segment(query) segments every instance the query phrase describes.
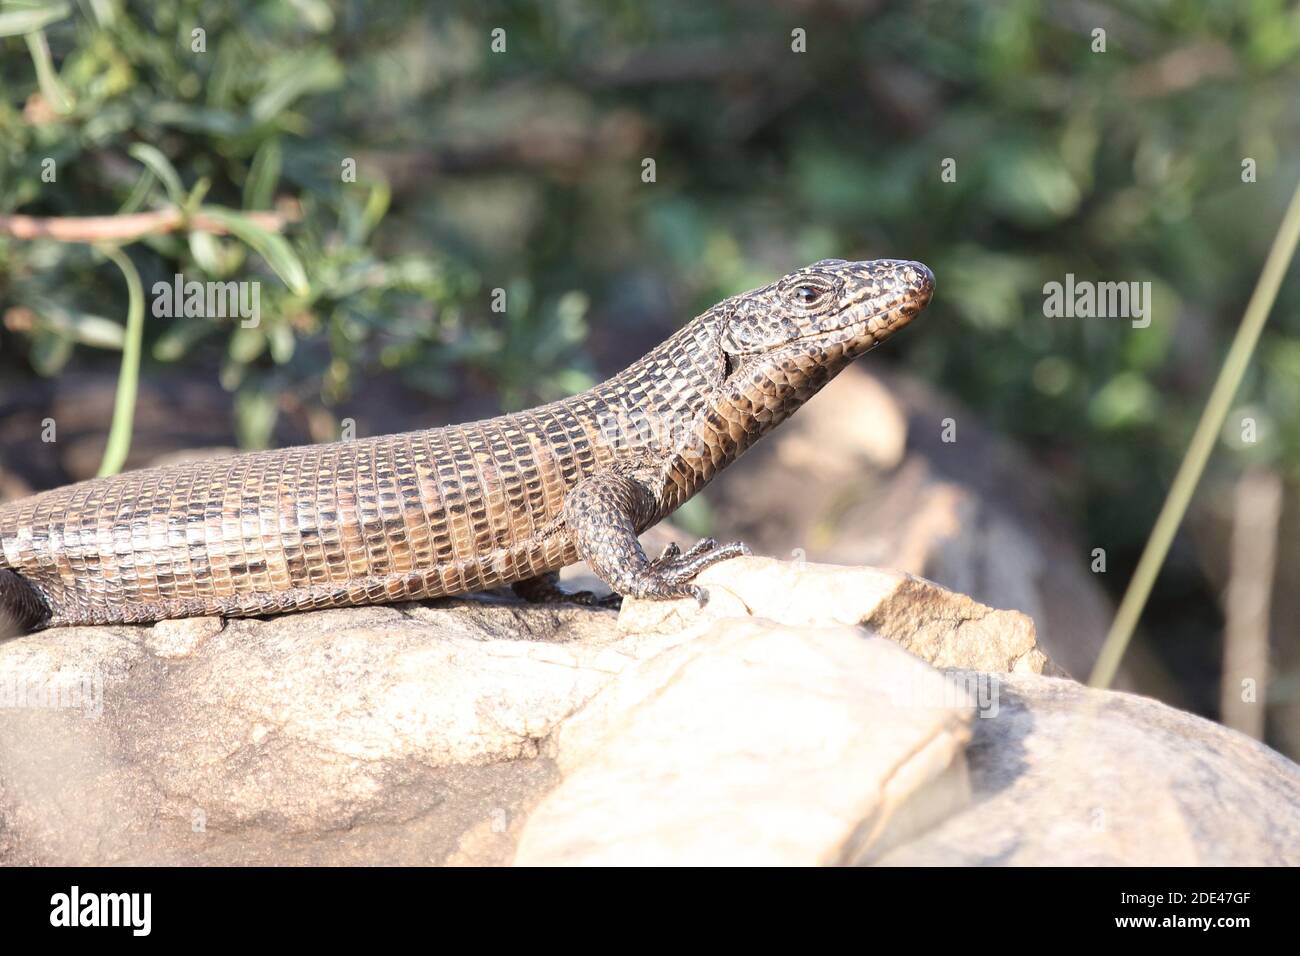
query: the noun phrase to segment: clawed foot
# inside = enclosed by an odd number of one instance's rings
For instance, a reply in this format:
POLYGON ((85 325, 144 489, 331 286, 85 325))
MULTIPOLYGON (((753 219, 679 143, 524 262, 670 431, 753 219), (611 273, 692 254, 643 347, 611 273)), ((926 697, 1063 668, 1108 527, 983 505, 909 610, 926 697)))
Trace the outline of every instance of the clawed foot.
POLYGON ((703 588, 690 582, 705 568, 730 558, 750 554, 748 547, 739 541, 720 546, 714 538, 704 538, 683 554, 675 542, 668 545, 657 559, 651 562, 635 583, 634 596, 664 599, 690 596, 702 607, 708 602, 708 592, 703 588))

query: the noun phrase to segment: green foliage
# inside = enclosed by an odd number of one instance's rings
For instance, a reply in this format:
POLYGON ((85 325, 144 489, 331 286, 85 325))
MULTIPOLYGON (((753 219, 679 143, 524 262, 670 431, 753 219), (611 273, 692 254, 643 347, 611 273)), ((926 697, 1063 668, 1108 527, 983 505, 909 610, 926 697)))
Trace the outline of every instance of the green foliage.
MULTIPOLYGON (((220 353, 222 383, 240 394, 241 433, 254 445, 270 436, 279 388, 330 406, 381 373, 441 396, 487 390, 511 408, 578 388, 712 302, 819 256, 922 258, 937 272, 937 301, 895 352, 1084 483, 1068 485, 1100 541, 1136 549, 1182 451, 1300 167, 1300 13, 1281 1, 1064 4, 946 0, 924 3, 778 5, 619 2, 438 4, 299 1, 153 4, 90 0, 74 4, 6 3, 0 11, 0 210, 42 215, 108 214, 175 203, 224 218, 229 235, 175 232, 128 247, 146 285, 172 277, 262 279, 262 324, 148 317, 146 361, 204 366, 220 353), (1071 273, 1083 280, 1152 282, 1153 324, 1140 331, 1119 320, 1045 318, 1042 287, 1071 273), (240 214, 287 207, 302 214, 279 238, 240 214), (806 29, 808 53, 790 52, 792 29, 806 29), (58 183, 41 182, 43 159, 56 160, 58 183), (656 159, 657 182, 641 182, 643 158, 656 159), (1106 28, 1107 52, 1092 52, 1094 26, 1106 28), (507 312, 491 312, 492 289, 506 290, 507 312), (505 29, 506 53, 491 51, 491 29, 505 29), (340 179, 344 159, 357 160, 357 183, 340 179), (1245 158, 1256 161, 1259 182, 1242 183, 1245 158), (941 181, 943 159, 956 160, 956 182, 941 181), (206 30, 206 53, 190 49, 196 27, 206 30)), ((0 241, 0 291, 37 317, 0 361, 55 375, 75 351, 119 349, 126 297, 118 273, 76 245, 0 241)), ((1300 477, 1299 283, 1287 282, 1240 401, 1271 438, 1230 454, 1270 460, 1300 477)))
MULTIPOLYGON (((586 330, 571 289, 539 298, 540 306, 503 317, 490 316, 480 266, 449 243, 385 239, 392 195, 381 169, 364 159, 372 91, 400 79, 400 66, 388 60, 388 45, 406 24, 420 20, 416 6, 393 6, 374 18, 360 7, 335 8, 321 2, 130 4, 99 0, 80 4, 3 3, 0 13, 0 213, 61 217, 131 213, 174 206, 221 228, 221 233, 183 229, 142 239, 126 247, 147 291, 181 273, 187 281, 259 281, 262 322, 251 329, 235 318, 147 316, 146 362, 206 366, 220 353, 220 380, 237 394, 238 431, 247 444, 264 444, 271 436, 282 390, 328 405, 343 400, 373 372, 391 373, 442 395, 454 395, 466 369, 479 366, 520 404, 587 380, 572 365, 586 330), (291 220, 281 233, 245 213, 275 209, 291 220), (523 369, 529 352, 544 358, 541 369, 523 369), (349 89, 351 69, 366 75, 349 89), (355 161, 356 176, 345 175, 345 161, 355 161)), ((12 370, 19 357, 41 375, 59 375, 77 349, 121 350, 128 294, 120 273, 81 244, 0 239, 0 295, 7 315, 24 317, 0 362, 12 370)), ((505 280, 527 285, 527 277, 512 269, 505 280)))

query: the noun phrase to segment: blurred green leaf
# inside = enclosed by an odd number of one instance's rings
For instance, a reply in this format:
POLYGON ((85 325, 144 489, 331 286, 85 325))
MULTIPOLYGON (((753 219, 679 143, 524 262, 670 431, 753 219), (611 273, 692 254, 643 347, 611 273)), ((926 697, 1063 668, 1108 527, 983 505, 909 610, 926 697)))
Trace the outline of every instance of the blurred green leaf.
POLYGON ((245 181, 243 197, 243 207, 248 210, 261 210, 271 208, 277 185, 280 179, 282 168, 282 150, 279 137, 272 137, 265 141, 254 156, 250 171, 245 181))
POLYGON ((266 331, 267 341, 273 361, 281 366, 292 360, 296 349, 296 341, 289 326, 285 323, 277 322, 271 324, 266 331))
POLYGON ((209 276, 219 277, 224 274, 224 265, 218 238, 209 233, 193 231, 187 237, 191 254, 196 264, 209 276))
POLYGON ((267 345, 266 333, 259 327, 251 327, 237 326, 230 337, 228 350, 232 360, 240 365, 248 365, 261 355, 267 345))
POLYGON ((39 330, 33 337, 33 343, 28 356, 34 368, 42 375, 51 376, 58 374, 72 356, 75 343, 70 337, 39 330))
POLYGON ((325 33, 333 28, 335 20, 333 11, 325 0, 288 0, 299 14, 301 21, 305 25, 317 33, 325 33))
POLYGON ((129 196, 118 209, 118 214, 125 215, 133 213, 141 209, 149 197, 157 178, 150 169, 145 169, 138 178, 129 196))
POLYGON ((344 74, 341 65, 327 50, 314 49, 298 53, 291 53, 275 58, 267 68, 265 85, 251 105, 250 113, 255 122, 263 123, 272 119, 303 95, 336 89, 342 82, 344 74))
POLYGON ((254 449, 261 449, 269 446, 278 414, 278 393, 273 390, 256 388, 241 388, 234 398, 236 430, 241 446, 254 449))
POLYGON ((23 34, 35 68, 37 78, 43 97, 56 113, 65 114, 72 110, 73 101, 54 68, 45 34, 41 29, 23 34))
POLYGON ((1158 404, 1154 391, 1146 380, 1136 373, 1126 372, 1115 376, 1094 396, 1089 406, 1089 417, 1094 426, 1103 431, 1116 431, 1151 422, 1158 404))
POLYGON ((215 333, 216 326, 209 319, 174 318, 154 343, 152 354, 157 360, 164 362, 174 362, 180 360, 199 340, 215 333))
POLYGON ((70 12, 70 5, 64 2, 48 3, 36 2, 26 3, 9 0, 0 7, 0 37, 21 35, 37 31, 68 16, 70 12))
POLYGON ((1053 151, 1024 143, 1016 144, 990 144, 982 161, 987 177, 990 203, 998 210, 1014 220, 1029 226, 1041 226, 1066 218, 1075 212, 1082 199, 1081 190, 1060 155, 1053 151))
POLYGON ((302 264, 290 245, 283 237, 269 231, 235 211, 206 205, 201 211, 205 216, 222 225, 231 233, 259 254, 295 295, 308 296, 311 290, 302 264))
POLYGON ((172 127, 193 133, 221 137, 237 137, 247 134, 254 125, 252 121, 227 110, 195 106, 187 103, 159 101, 150 104, 145 118, 151 123, 172 127))
POLYGON ((180 177, 171 162, 154 146, 144 143, 135 143, 127 150, 131 156, 145 165, 164 186, 172 203, 179 207, 184 205, 186 194, 180 177))
POLYGON ((124 342, 124 330, 121 323, 108 318, 64 305, 44 297, 33 297, 27 301, 31 308, 37 313, 46 329, 68 339, 73 343, 108 350, 121 350, 124 342))

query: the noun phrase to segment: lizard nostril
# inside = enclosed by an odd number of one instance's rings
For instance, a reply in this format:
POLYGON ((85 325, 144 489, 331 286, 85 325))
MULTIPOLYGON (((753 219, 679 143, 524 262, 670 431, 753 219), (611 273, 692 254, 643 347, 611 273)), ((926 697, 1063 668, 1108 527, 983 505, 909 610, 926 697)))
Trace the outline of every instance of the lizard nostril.
POLYGON ((902 271, 902 276, 907 286, 923 306, 928 303, 934 291, 935 281, 932 271, 922 263, 911 260, 902 271))

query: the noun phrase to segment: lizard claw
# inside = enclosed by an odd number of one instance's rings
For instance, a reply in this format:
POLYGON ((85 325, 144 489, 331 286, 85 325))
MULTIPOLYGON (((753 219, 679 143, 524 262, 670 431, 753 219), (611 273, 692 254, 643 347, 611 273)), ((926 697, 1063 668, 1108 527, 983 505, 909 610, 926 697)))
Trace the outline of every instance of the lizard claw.
POLYGON ((711 537, 699 542, 683 554, 675 543, 668 546, 660 557, 645 567, 632 592, 635 596, 665 599, 691 596, 702 608, 710 600, 707 590, 690 582, 705 568, 733 557, 750 554, 749 550, 743 543, 737 542, 721 545, 711 537))
POLYGON ((661 568, 667 566, 677 559, 681 555, 681 551, 676 542, 670 542, 663 550, 659 557, 651 562, 652 567, 661 568))

